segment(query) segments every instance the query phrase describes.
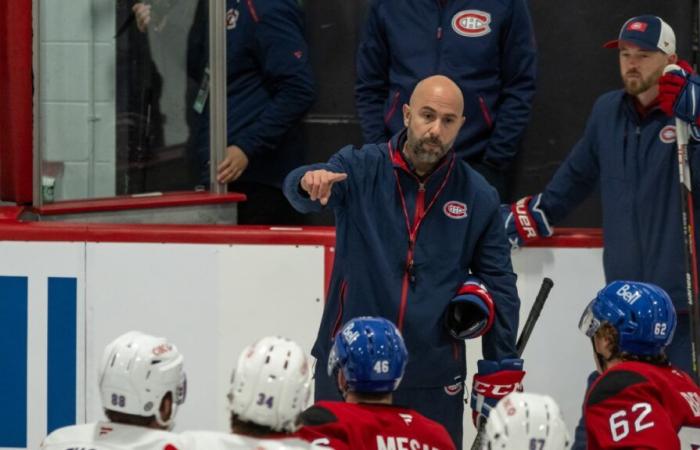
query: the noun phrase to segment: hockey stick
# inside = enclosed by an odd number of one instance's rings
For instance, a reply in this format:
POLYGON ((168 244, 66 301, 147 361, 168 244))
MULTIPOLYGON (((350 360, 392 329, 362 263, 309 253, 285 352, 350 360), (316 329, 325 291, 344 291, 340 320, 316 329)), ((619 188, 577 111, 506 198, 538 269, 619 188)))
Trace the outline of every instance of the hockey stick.
MULTIPOLYGON (((543 279, 538 293, 521 332, 516 345, 518 356, 522 356, 527 343, 543 308, 545 302, 554 283, 550 278, 546 277, 543 279)), ((480 450, 482 446, 482 442, 486 421, 482 420, 479 425, 478 431, 470 450, 480 450)))
MULTIPOLYGON (((698 354, 700 350, 700 334, 696 328, 700 323, 700 308, 697 303, 698 287, 698 270, 695 243, 695 225, 690 168, 688 158, 687 146, 689 139, 689 125, 680 119, 676 117, 676 136, 681 202, 681 215, 684 244, 686 290, 691 336, 691 355, 692 371, 696 382, 700 382, 699 362, 700 358, 698 354)), ((664 73, 673 70, 683 70, 678 65, 672 64, 664 68, 664 73)))

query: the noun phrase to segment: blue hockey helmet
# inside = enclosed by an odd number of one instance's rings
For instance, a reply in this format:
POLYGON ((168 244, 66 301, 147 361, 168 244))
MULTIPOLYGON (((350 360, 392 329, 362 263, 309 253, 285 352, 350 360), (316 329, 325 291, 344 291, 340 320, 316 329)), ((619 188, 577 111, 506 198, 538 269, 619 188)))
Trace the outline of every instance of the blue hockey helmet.
POLYGON ((373 393, 392 392, 397 388, 404 374, 408 354, 402 336, 394 324, 388 320, 378 317, 359 317, 349 321, 336 336, 329 356, 327 369, 329 376, 334 376, 338 370, 342 370, 347 383, 347 389, 352 392, 373 393))
POLYGON ((588 337, 593 337, 602 324, 606 322, 612 325, 618 331, 620 351, 636 355, 652 356, 660 354, 665 348, 672 341, 677 322, 675 310, 671 300, 667 293, 658 286, 648 283, 629 281, 614 281, 599 291, 596 297, 589 303, 580 320, 579 327, 588 337))

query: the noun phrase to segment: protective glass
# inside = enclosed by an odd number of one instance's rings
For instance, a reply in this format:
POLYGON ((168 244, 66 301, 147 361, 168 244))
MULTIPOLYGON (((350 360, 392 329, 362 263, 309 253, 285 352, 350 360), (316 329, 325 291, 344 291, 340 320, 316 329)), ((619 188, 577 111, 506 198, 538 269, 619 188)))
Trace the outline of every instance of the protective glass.
POLYGON ((588 338, 593 337, 600 327, 602 322, 596 318, 592 310, 594 301, 591 301, 584 311, 580 319, 579 324, 579 328, 588 338))

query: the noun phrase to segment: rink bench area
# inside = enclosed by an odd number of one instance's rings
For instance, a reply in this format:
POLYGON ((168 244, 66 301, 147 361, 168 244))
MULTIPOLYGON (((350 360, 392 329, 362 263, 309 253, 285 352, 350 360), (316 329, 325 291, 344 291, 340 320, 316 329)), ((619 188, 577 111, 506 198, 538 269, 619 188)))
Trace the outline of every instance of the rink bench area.
MULTIPOLYGON (((176 430, 202 428, 227 430, 226 394, 234 358, 244 346, 265 335, 280 335, 292 338, 310 350, 323 307, 325 290, 332 265, 335 237, 333 227, 292 228, 195 225, 143 225, 20 221, 20 208, 0 208, 0 329, 5 342, 12 342, 6 357, 0 358, 0 420, 8 426, 0 427, 0 448, 36 448, 46 432, 64 424, 94 421, 102 416, 95 379, 102 349, 112 338, 132 328, 169 337, 185 354, 188 379, 188 400, 178 413, 176 430)), ((555 237, 512 253, 522 304, 521 327, 544 275, 556 282, 525 352, 525 390, 548 393, 559 402, 571 431, 578 419, 586 379, 593 366, 589 341, 577 331, 577 321, 585 305, 603 284, 601 231, 590 229, 557 229, 555 237)), ((468 342, 468 368, 470 381, 480 352, 479 341, 468 342)), ((470 418, 465 414, 465 442, 470 442, 473 435, 470 418)))

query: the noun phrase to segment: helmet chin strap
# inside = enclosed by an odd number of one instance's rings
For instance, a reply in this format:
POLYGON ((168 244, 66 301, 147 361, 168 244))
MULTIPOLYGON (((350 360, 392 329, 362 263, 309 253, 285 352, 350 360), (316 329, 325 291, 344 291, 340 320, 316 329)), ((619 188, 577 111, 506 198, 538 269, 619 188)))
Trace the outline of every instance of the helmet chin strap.
POLYGON ((596 362, 600 373, 604 372, 608 368, 608 364, 613 358, 613 354, 607 359, 603 354, 598 352, 595 345, 595 341, 594 337, 591 337, 591 341, 596 362))

